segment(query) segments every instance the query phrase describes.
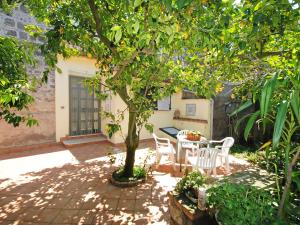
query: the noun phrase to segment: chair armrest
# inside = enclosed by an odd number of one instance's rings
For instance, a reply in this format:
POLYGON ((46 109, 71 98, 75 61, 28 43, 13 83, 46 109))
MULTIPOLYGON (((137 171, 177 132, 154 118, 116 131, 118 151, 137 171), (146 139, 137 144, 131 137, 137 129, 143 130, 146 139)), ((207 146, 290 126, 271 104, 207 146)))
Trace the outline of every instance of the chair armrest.
POLYGON ((222 149, 222 146, 216 145, 218 146, 213 147, 217 149, 222 149))
POLYGON ((225 141, 223 139, 218 141, 216 140, 210 140, 209 143, 223 143, 225 141))
POLYGON ((157 138, 157 140, 170 141, 168 138, 157 138))
MULTIPOLYGON (((170 139, 166 138, 157 138, 158 141, 164 141, 168 144, 170 144, 170 142, 171 144, 170 139)), ((160 144, 161 144, 161 143, 160 142, 160 144)))

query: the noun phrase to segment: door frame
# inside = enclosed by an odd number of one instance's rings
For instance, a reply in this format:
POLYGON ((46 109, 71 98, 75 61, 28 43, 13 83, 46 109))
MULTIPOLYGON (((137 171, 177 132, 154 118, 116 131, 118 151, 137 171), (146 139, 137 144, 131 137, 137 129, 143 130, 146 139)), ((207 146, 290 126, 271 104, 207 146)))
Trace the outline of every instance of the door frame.
MULTIPOLYGON (((77 78, 79 78, 83 80, 89 78, 89 77, 75 75, 73 74, 68 76, 68 84, 69 102, 68 106, 69 108, 69 124, 68 122, 69 130, 69 135, 72 136, 78 136, 81 134, 77 135, 71 135, 72 131, 71 130, 71 98, 71 79, 72 77, 77 78)), ((100 133, 102 132, 101 125, 101 121, 100 110, 98 113, 98 132, 94 133, 90 133, 93 134, 100 133)), ((101 110, 101 102, 102 101, 98 100, 98 109, 101 110)), ((88 134, 82 134, 85 135, 90 135, 88 134)))

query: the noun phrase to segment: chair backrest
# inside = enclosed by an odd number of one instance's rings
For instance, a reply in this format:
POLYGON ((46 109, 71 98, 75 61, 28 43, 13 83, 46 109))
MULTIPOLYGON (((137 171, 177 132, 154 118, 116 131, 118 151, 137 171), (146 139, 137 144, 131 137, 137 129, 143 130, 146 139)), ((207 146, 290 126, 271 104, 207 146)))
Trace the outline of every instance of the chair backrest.
POLYGON ((177 137, 180 136, 186 136, 188 134, 189 130, 181 130, 177 133, 177 137))
POLYGON ((233 145, 234 143, 234 138, 230 137, 227 137, 223 139, 222 149, 222 153, 228 154, 230 149, 233 145))
POLYGON ((155 135, 157 134, 152 133, 152 135, 156 143, 156 147, 157 151, 160 147, 164 147, 169 146, 169 141, 168 143, 167 139, 163 140, 160 138, 155 135))
POLYGON ((197 167, 204 169, 212 169, 216 167, 216 161, 218 153, 218 149, 212 148, 199 148, 197 152, 197 167))

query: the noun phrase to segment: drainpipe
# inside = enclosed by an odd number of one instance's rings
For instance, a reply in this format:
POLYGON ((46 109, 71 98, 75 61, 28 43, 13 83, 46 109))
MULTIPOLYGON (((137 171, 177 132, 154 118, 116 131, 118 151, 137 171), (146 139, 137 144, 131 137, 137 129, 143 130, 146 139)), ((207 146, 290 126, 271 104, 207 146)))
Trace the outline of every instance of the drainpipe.
POLYGON ((210 139, 214 138, 213 137, 213 119, 214 105, 214 101, 212 98, 210 101, 210 139))

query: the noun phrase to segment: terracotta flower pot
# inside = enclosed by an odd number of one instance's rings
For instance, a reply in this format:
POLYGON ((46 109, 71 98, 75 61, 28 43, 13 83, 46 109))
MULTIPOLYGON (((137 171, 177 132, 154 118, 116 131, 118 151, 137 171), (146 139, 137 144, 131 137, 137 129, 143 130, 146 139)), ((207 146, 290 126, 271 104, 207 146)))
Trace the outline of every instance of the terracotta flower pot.
POLYGON ((199 141, 201 137, 201 135, 189 133, 188 135, 187 133, 187 140, 194 141, 199 141))

